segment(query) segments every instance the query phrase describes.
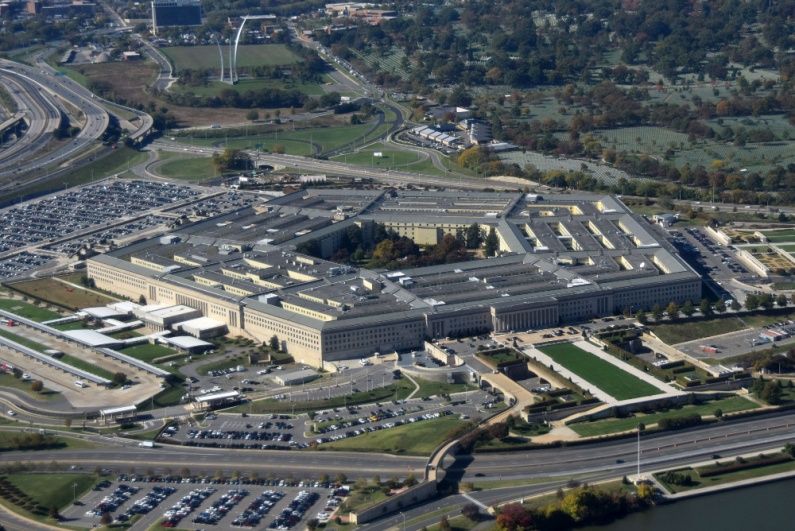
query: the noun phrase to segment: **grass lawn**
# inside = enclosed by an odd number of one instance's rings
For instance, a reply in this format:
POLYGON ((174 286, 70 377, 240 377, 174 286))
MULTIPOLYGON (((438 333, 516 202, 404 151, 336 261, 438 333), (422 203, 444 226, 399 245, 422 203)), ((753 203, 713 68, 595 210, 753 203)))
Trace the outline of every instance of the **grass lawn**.
MULTIPOLYGON (((240 67, 266 65, 287 65, 300 62, 301 58, 295 54, 285 44, 267 44, 265 45, 239 45, 237 52, 237 65, 240 67)), ((158 50, 172 60, 177 70, 188 68, 195 69, 220 68, 220 60, 217 45, 205 45, 203 46, 185 46, 165 47, 158 50)), ((224 54, 228 53, 227 47, 222 47, 224 54)), ((228 67, 226 54, 224 58, 226 68, 228 67)))
POLYGON ((46 346, 21 336, 17 335, 10 331, 14 329, 14 327, 4 329, 0 328, 0 336, 2 336, 34 350, 38 352, 43 352, 49 348, 46 346))
POLYGON ((622 400, 662 393, 659 389, 602 359, 568 343, 564 343, 539 349, 555 361, 592 384, 604 392, 617 399, 622 400))
POLYGON ((6 476, 7 480, 33 499, 37 504, 48 508, 54 505, 61 510, 73 501, 73 491, 78 498, 82 496, 93 487, 95 480, 91 475, 66 473, 56 474, 43 474, 32 473, 28 474, 13 474, 6 476))
POLYGON ((633 417, 603 420, 585 423, 575 423, 568 426, 582 437, 590 437, 622 432, 635 429, 640 421, 649 427, 665 418, 676 417, 689 414, 698 414, 704 416, 711 416, 719 408, 725 414, 760 408, 758 404, 740 396, 736 396, 721 400, 717 400, 704 404, 674 408, 666 412, 660 412, 649 414, 638 413, 633 417))
POLYGON ((760 231, 763 235, 767 237, 768 241, 773 243, 784 242, 795 242, 795 229, 786 229, 782 230, 776 230, 760 231))
MULTIPOLYGON (((668 323, 649 325, 649 329, 663 341, 668 344, 675 344, 682 343, 726 333, 742 330, 747 328, 746 324, 736 316, 730 316, 726 316, 694 321, 686 323, 668 323)), ((742 318, 748 323, 748 318, 742 318)))
POLYGON ((44 278, 21 282, 13 284, 14 290, 38 299, 70 309, 103 306, 118 301, 99 293, 86 290, 78 287, 70 286, 53 278, 44 278))
MULTIPOLYGON (((459 515, 448 520, 449 527, 449 531, 467 531, 477 526, 480 522, 473 521, 463 515, 459 515)), ((429 531, 441 531, 441 524, 436 524, 426 528, 429 531)))
POLYGON ((350 494, 345 499, 344 503, 346 512, 357 512, 381 502, 388 497, 381 491, 381 488, 374 485, 369 485, 365 489, 359 490, 351 490, 350 494))
POLYGON ((420 157, 419 153, 394 150, 388 150, 373 148, 368 148, 358 152, 336 157, 330 159, 337 162, 382 168, 395 169, 403 171, 410 171, 415 163, 420 162, 420 157), (383 154, 378 157, 374 156, 375 152, 383 154))
MULTIPOLYGON (((58 435, 57 439, 58 449, 67 449, 76 450, 97 448, 94 444, 85 440, 58 435)), ((13 440, 24 433, 17 431, 0 431, 0 451, 6 451, 15 450, 12 447, 13 440)), ((53 450, 53 448, 47 448, 43 450, 49 451, 53 450)), ((42 429, 48 429, 48 426, 43 426, 42 429)), ((38 450, 27 450, 33 452, 38 450)), ((61 426, 59 430, 63 429, 61 426)))
POLYGON ((147 343, 128 347, 121 351, 125 354, 145 362, 150 362, 155 359, 175 354, 178 352, 162 345, 155 345, 147 343))
POLYGON ((55 399, 61 394, 45 387, 40 393, 34 392, 31 388, 31 381, 15 378, 12 374, 6 373, 0 373, 0 387, 10 389, 16 389, 24 392, 36 400, 41 400, 43 401, 55 399))
POLYGON ((675 469, 678 473, 690 476, 693 481, 692 485, 688 486, 672 485, 662 481, 660 473, 653 475, 669 492, 674 493, 694 490, 750 479, 759 478, 779 473, 795 471, 795 460, 792 461, 722 474, 702 478, 695 469, 690 468, 686 469, 675 469))
POLYGON ((0 309, 17 314, 17 315, 39 322, 54 319, 61 317, 60 315, 53 311, 38 307, 22 301, 7 299, 0 299, 0 309))
POLYGON ((156 172, 165 177, 183 180, 201 181, 216 177, 216 170, 212 163, 212 159, 208 157, 187 157, 183 158, 174 158, 157 167, 156 172))
POLYGON ((93 364, 65 353, 64 356, 59 360, 74 367, 95 375, 113 381, 114 374, 93 364))
POLYGON ((54 181, 44 181, 39 184, 21 189, 0 197, 3 200, 8 200, 42 192, 46 192, 61 189, 65 186, 74 186, 87 183, 117 174, 123 174, 128 168, 146 161, 148 154, 124 147, 120 147, 106 155, 74 170, 61 175, 54 181))
MULTIPOLYGON (((241 94, 251 91, 256 92, 275 89, 282 90, 296 90, 302 93, 310 96, 315 95, 321 95, 325 92, 319 84, 312 82, 307 83, 295 80, 259 79, 241 79, 233 88, 227 83, 216 81, 208 81, 206 84, 197 86, 190 86, 175 84, 171 88, 174 92, 183 93, 191 93, 197 96, 218 96, 222 91, 231 89, 241 94)), ((262 109, 258 112, 263 116, 263 111, 268 112, 262 109)))
MULTIPOLYGON (((69 331, 86 329, 84 327, 82 321, 76 321, 74 322, 64 323, 52 325, 51 326, 56 329, 62 331, 69 331)), ((88 327, 87 329, 93 329, 93 327, 88 327)))
POLYGON ((377 452, 396 454, 419 455, 428 455, 446 439, 448 433, 464 421, 449 417, 443 417, 438 419, 427 420, 386 429, 321 445, 320 449, 327 450, 377 452))
MULTIPOLYGON (((444 394, 448 395, 477 389, 477 387, 468 383, 454 384, 443 383, 417 378, 413 378, 420 388, 415 395, 415 397, 423 397, 444 394)), ((373 382, 378 380, 373 376, 373 382)), ((387 376, 387 381, 389 381, 390 376, 387 376)))

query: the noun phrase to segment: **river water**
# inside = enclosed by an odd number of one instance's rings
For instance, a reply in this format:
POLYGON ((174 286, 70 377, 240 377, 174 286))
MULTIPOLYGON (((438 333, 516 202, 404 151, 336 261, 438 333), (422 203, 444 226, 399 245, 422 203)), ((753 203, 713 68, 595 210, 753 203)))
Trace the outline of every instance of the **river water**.
POLYGON ((606 525, 579 528, 583 531, 628 531, 715 530, 726 531, 773 530, 794 529, 793 514, 789 505, 792 498, 790 489, 795 489, 795 478, 775 482, 682 500, 670 504, 657 506, 640 513, 635 513, 606 525))

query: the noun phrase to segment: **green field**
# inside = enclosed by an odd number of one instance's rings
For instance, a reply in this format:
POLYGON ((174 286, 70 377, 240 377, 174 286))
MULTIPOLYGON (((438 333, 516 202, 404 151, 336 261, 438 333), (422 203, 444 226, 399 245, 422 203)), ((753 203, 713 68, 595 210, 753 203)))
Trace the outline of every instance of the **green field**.
POLYGON ((74 367, 108 380, 113 380, 114 374, 93 364, 73 356, 66 354, 59 360, 74 367))
POLYGON ((150 362, 155 359, 171 355, 176 354, 176 350, 160 345, 146 343, 129 347, 122 350, 124 354, 145 362, 150 362))
MULTIPOLYGON (((269 44, 265 45, 239 45, 237 52, 237 67, 268 65, 290 65, 301 61, 300 57, 293 53, 285 44, 269 44)), ((159 48, 159 51, 171 60, 178 71, 185 68, 200 69, 220 68, 220 59, 217 46, 205 45, 203 46, 187 46, 159 48)), ((229 68, 228 55, 228 49, 225 45, 222 49, 224 53, 224 62, 225 68, 229 68)))
MULTIPOLYGON (((325 93, 322 87, 316 83, 312 82, 308 83, 302 82, 276 80, 272 79, 243 79, 236 83, 233 90, 242 94, 249 91, 258 92, 264 90, 271 90, 275 89, 284 90, 297 90, 302 93, 311 96, 315 95, 319 96, 325 93)), ((193 86, 174 84, 171 90, 182 93, 192 93, 197 96, 217 96, 223 91, 232 88, 228 83, 217 81, 208 81, 205 85, 193 86)))
POLYGON ((429 420, 408 424, 374 432, 368 432, 362 435, 324 444, 319 448, 346 451, 377 452, 413 455, 428 455, 444 441, 448 433, 463 422, 456 418, 448 417, 443 417, 438 419, 429 420))
POLYGON ((724 415, 731 413, 760 408, 758 404, 740 396, 736 396, 704 404, 674 408, 668 411, 648 414, 637 414, 632 417, 617 419, 612 419, 583 423, 576 423, 568 426, 582 437, 591 437, 627 431, 637 428, 639 421, 649 427, 665 418, 676 417, 691 414, 698 414, 704 416, 710 416, 714 414, 715 410, 720 409, 724 415))
POLYGON ((562 366, 586 380, 604 392, 618 400, 623 400, 662 393, 656 387, 605 361, 569 343, 564 343, 539 349, 562 366))
MULTIPOLYGON (((121 147, 106 155, 78 169, 59 175, 55 182, 44 181, 38 184, 15 191, 6 195, 0 196, 0 200, 8 200, 18 198, 23 198, 32 194, 59 189, 63 189, 64 186, 74 186, 87 183, 117 174, 121 174, 131 167, 146 161, 148 153, 137 151, 131 148, 121 147)), ((40 170, 43 176, 45 170, 40 170)))
POLYGON ((12 312, 22 317, 30 319, 39 322, 54 319, 61 317, 60 315, 53 311, 38 307, 29 303, 17 300, 9 299, 0 299, 0 309, 10 312, 12 312))
POLYGON ((700 320, 696 320, 685 323, 669 323, 649 325, 649 329, 663 341, 668 344, 673 344, 682 343, 726 333, 742 330, 748 327, 743 321, 734 316, 726 316, 700 320))
POLYGON ((27 394, 37 400, 51 400, 59 397, 61 393, 45 388, 39 393, 34 392, 31 387, 32 382, 20 378, 18 379, 9 373, 0 374, 0 387, 7 388, 17 389, 27 394))
POLYGON ((29 474, 12 474, 5 476, 7 480, 33 499, 37 504, 47 508, 54 505, 61 510, 73 501, 73 493, 78 498, 84 495, 93 485, 95 480, 91 475, 66 473, 54 474, 41 474, 31 473, 29 474))
POLYGON ((183 180, 187 180, 202 181, 216 177, 217 173, 211 159, 207 157, 202 158, 198 157, 187 157, 183 158, 175 158, 158 166, 156 172, 164 177, 183 180))
POLYGON ((776 474, 795 471, 795 460, 791 461, 765 466, 710 476, 706 478, 701 478, 697 471, 691 468, 681 469, 674 470, 681 474, 689 476, 693 480, 693 484, 689 486, 672 485, 662 481, 662 473, 653 474, 669 492, 673 493, 689 491, 751 479, 760 478, 776 474))
POLYGON ((760 231, 769 241, 773 243, 784 242, 791 242, 795 241, 795 229, 785 229, 783 230, 778 230, 760 231))
MULTIPOLYGON (((795 245, 793 244, 787 244, 785 245, 778 245, 778 247, 782 250, 786 252, 792 253, 795 252, 795 245)), ((783 288, 778 288, 781 289, 785 289, 783 288)), ((791 289, 793 288, 789 288, 787 289, 791 289)))

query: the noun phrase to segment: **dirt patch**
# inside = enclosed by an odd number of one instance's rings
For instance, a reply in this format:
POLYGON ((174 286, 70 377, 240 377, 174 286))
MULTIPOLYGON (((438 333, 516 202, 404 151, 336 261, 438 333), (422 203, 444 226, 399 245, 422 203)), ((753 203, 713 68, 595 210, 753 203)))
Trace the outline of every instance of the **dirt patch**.
MULTIPOLYGON (((150 102, 154 102, 158 109, 165 106, 171 115, 175 116, 181 127, 199 127, 214 124, 243 123, 247 122, 246 115, 251 109, 218 108, 198 108, 174 106, 148 93, 147 89, 157 78, 158 68, 151 62, 105 63, 78 66, 74 69, 92 81, 104 84, 111 90, 105 94, 108 98, 116 101, 125 100, 129 106, 141 105, 149 107, 150 102)), ((261 117, 266 112, 274 113, 275 109, 253 109, 258 110, 261 117)))

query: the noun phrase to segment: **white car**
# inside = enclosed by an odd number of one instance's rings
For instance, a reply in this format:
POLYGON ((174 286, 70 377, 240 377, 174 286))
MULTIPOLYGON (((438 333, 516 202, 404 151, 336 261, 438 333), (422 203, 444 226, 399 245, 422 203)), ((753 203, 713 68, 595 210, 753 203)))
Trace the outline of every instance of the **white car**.
POLYGON ((12 410, 8 410, 7 414, 10 416, 16 416, 16 412, 12 410))

